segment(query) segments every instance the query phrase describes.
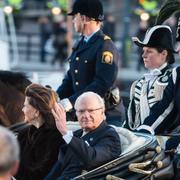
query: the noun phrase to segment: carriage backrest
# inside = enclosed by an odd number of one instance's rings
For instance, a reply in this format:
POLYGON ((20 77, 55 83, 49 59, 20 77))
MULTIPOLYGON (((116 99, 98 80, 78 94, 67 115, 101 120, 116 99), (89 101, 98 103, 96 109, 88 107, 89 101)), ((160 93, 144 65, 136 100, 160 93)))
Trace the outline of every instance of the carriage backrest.
POLYGON ((145 137, 140 137, 135 135, 134 132, 131 131, 125 128, 119 127, 118 127, 111 125, 116 130, 119 135, 121 142, 121 155, 126 154, 124 153, 132 152, 130 151, 135 150, 143 146, 146 141, 145 137))
MULTIPOLYGON (((121 143, 121 151, 122 151, 121 155, 125 154, 126 153, 130 152, 133 150, 139 149, 138 148, 143 146, 146 141, 147 140, 143 137, 140 137, 135 135, 134 132, 131 131, 125 128, 119 127, 118 127, 111 125, 117 132, 119 135, 121 143)), ((68 129, 72 129, 70 130, 74 131, 80 128, 80 126, 78 122, 76 122, 68 121, 67 123, 68 129)))

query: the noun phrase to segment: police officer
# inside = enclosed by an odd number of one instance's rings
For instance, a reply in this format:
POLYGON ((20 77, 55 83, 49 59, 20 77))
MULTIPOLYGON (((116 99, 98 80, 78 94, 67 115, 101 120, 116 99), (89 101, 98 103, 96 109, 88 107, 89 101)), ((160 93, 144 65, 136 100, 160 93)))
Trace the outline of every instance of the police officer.
POLYGON ((172 69, 170 65, 175 61, 173 53, 175 52, 173 47, 172 36, 172 32, 169 26, 161 25, 157 25, 148 30, 145 36, 144 41, 140 41, 138 38, 133 38, 134 42, 139 46, 143 47, 143 52, 142 56, 146 68, 149 69, 149 73, 144 74, 144 77, 134 82, 131 88, 131 93, 130 102, 128 110, 128 121, 127 126, 132 130, 138 130, 149 133, 153 134, 164 134, 170 132, 173 124, 173 120, 176 116, 176 111, 173 105, 173 98, 169 102, 166 95, 164 98, 163 108, 159 109, 158 104, 162 99, 163 97, 164 90, 168 84, 172 73, 172 69))
MULTIPOLYGON (((113 87, 117 76, 118 68, 118 61, 120 60, 120 56, 115 46, 110 37, 104 35, 100 29, 104 18, 102 3, 98 0, 76 0, 72 7, 72 11, 67 15, 73 16, 73 21, 76 32, 81 33, 81 39, 76 44, 73 48, 72 53, 69 58, 70 67, 65 76, 62 83, 59 87, 57 91, 61 101, 60 102, 63 106, 66 112, 70 111, 73 107, 74 103, 78 96, 84 92, 88 91, 92 91, 97 93, 104 98, 109 90, 113 87)), ((115 98, 115 107, 111 108, 112 109, 106 112, 106 118, 109 123, 116 125, 121 126, 122 122, 121 115, 119 111, 119 97, 115 98)), ((109 98, 114 97, 110 94, 109 98)), ((115 97, 116 96, 119 93, 115 93, 115 97)))

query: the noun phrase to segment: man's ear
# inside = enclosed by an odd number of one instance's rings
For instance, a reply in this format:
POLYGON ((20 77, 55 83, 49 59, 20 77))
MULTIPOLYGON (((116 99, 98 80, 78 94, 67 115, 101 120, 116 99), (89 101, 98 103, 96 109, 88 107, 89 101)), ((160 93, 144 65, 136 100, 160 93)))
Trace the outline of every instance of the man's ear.
POLYGON ((107 119, 106 118, 106 115, 104 114, 103 120, 107 119))
POLYGON ((10 171, 10 173, 13 177, 14 176, 17 174, 19 167, 20 162, 18 161, 16 161, 12 167, 10 171))
POLYGON ((167 50, 163 50, 162 52, 163 56, 167 56, 168 55, 168 51, 167 50))
POLYGON ((85 24, 89 24, 90 22, 90 18, 89 18, 84 15, 83 14, 82 19, 83 23, 85 24))
POLYGON ((81 15, 81 18, 84 23, 86 22, 86 17, 83 15, 81 15))
POLYGON ((40 114, 38 110, 36 110, 35 115, 36 119, 39 115, 40 114))

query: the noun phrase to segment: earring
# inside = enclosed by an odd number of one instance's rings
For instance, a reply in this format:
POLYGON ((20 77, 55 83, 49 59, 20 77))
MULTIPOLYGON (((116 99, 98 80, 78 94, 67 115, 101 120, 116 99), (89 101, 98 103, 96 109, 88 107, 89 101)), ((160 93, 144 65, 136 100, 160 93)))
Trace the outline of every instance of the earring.
POLYGON ((34 115, 34 119, 37 119, 38 117, 37 111, 34 115))

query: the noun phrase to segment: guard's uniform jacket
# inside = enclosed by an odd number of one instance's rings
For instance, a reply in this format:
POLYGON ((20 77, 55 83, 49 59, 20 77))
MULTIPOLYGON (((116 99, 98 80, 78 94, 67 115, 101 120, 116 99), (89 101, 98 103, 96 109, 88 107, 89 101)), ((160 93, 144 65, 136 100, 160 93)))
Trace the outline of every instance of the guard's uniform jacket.
POLYGON ((176 110, 174 107, 174 103, 172 97, 169 97, 166 92, 164 95, 164 91, 167 86, 169 82, 169 80, 172 74, 172 70, 169 65, 165 67, 165 68, 161 70, 161 74, 157 76, 151 86, 147 91, 145 95, 147 100, 147 103, 144 101, 142 105, 140 100, 143 93, 143 88, 142 88, 145 81, 144 77, 133 84, 131 88, 131 93, 130 102, 128 110, 128 122, 126 125, 129 129, 134 130, 139 130, 144 132, 148 132, 152 134, 163 134, 170 131, 173 120, 174 117, 175 119, 176 110), (145 115, 143 119, 142 120, 142 116, 143 112, 145 115), (161 102, 162 104, 161 108, 158 107, 161 102), (162 102, 163 99, 163 104, 162 102))
POLYGON ((92 91, 99 94, 101 97, 105 97, 105 95, 110 88, 114 85, 117 76, 118 68, 118 63, 120 60, 120 56, 118 51, 111 39, 107 36, 103 34, 104 33, 100 30, 91 37, 87 43, 83 43, 83 36, 81 39, 74 47, 72 53, 68 59, 70 64, 70 67, 64 79, 63 80, 62 85, 58 88, 57 92, 61 100, 67 97, 74 106, 75 101, 79 95, 87 91, 92 91))

